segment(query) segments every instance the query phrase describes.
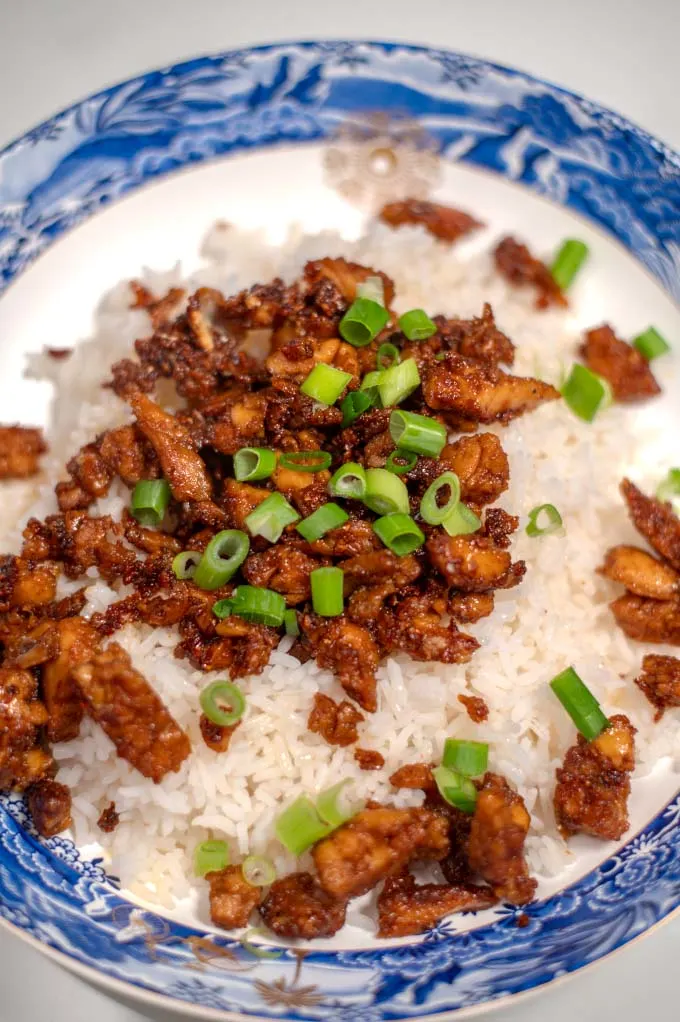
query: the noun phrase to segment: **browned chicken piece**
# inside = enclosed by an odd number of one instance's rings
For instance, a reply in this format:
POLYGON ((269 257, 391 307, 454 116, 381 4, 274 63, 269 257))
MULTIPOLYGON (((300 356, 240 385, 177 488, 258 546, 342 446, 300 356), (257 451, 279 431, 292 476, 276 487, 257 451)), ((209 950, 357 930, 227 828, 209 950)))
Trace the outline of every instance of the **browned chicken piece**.
POLYGON ((39 745, 40 728, 47 722, 47 712, 43 704, 38 700, 37 683, 29 671, 4 667, 0 671, 0 791, 16 790, 22 791, 53 772, 53 761, 51 755, 39 745))
POLYGON ((223 401, 216 418, 206 419, 212 409, 201 408, 196 414, 197 422, 182 418, 184 422, 191 430, 203 427, 204 433, 201 437, 202 441, 221 453, 232 455, 245 446, 261 446, 265 436, 265 418, 268 402, 267 395, 261 392, 241 394, 230 401, 223 401))
POLYGON ((210 720, 205 714, 201 714, 199 721, 199 725, 202 737, 206 745, 213 751, 218 753, 222 753, 228 750, 232 737, 241 722, 239 721, 230 726, 226 726, 220 725, 210 720))
POLYGON ((609 550, 606 554, 604 564, 598 569, 599 573, 611 580, 623 584, 633 595, 659 600, 671 600, 680 593, 680 575, 668 565, 641 549, 632 546, 620 545, 609 550))
POLYGON ((182 544, 172 536, 157 529, 148 528, 141 525, 136 520, 129 512, 124 510, 122 524, 125 537, 132 545, 149 554, 159 554, 166 553, 173 557, 182 550, 182 544))
POLYGON ((483 910, 492 907, 498 900, 490 888, 472 885, 424 884, 418 885, 411 872, 405 871, 396 876, 388 877, 377 902, 379 923, 378 936, 382 938, 403 937, 422 933, 434 926, 441 918, 454 912, 483 910))
POLYGON ((620 402, 629 402, 654 397, 660 393, 661 389, 653 374, 648 361, 631 345, 618 338, 609 325, 603 326, 587 331, 580 353, 589 369, 601 376, 609 382, 615 399, 620 402))
POLYGON ((490 884, 497 896, 513 904, 525 904, 532 900, 537 884, 530 876, 524 855, 524 845, 531 821, 522 797, 509 786, 503 777, 489 772, 485 775, 478 797, 472 821, 468 846, 468 859, 470 868, 490 884))
POLYGON ((266 925, 277 935, 285 938, 310 940, 316 938, 333 936, 345 923, 347 901, 335 898, 327 893, 309 873, 301 872, 288 875, 276 880, 260 908, 260 913, 266 925))
POLYGON ((81 691, 88 712, 102 728, 114 744, 119 756, 129 762, 142 774, 157 783, 170 771, 177 771, 190 752, 190 741, 173 719, 154 690, 140 673, 133 668, 128 654, 115 642, 95 655, 89 662, 74 667, 73 675, 81 691))
POLYGON ((245 880, 241 865, 232 865, 218 871, 209 872, 206 876, 209 886, 210 915, 213 923, 225 929, 233 929, 247 926, 252 912, 261 904, 264 894, 262 888, 250 884, 245 880))
POLYGON ((144 479, 157 478, 160 474, 160 467, 155 452, 136 424, 128 424, 105 432, 86 445, 66 464, 70 479, 57 484, 55 489, 60 509, 66 511, 85 509, 96 499, 105 495, 108 491, 112 480, 117 474, 129 487, 144 479))
POLYGON ((510 538, 517 530, 519 526, 519 517, 512 515, 500 508, 495 507, 485 509, 482 527, 478 534, 489 538, 497 547, 506 548, 510 547, 510 538))
POLYGON ((670 656, 651 654, 644 656, 642 664, 642 673, 635 679, 635 683, 641 690, 652 705, 656 708, 655 721, 659 721, 663 716, 666 709, 680 706, 680 659, 670 656))
POLYGON ((634 737, 636 730, 625 715, 616 715, 610 719, 609 726, 593 741, 589 742, 580 734, 576 744, 566 752, 563 766, 556 771, 557 783, 554 798, 554 806, 557 823, 564 837, 581 832, 607 840, 618 840, 629 828, 627 804, 631 789, 630 776, 635 764, 634 737))
POLYGON ((450 851, 440 862, 441 869, 448 883, 455 885, 472 883, 474 875, 471 869, 468 857, 468 849, 472 824, 472 816, 445 801, 441 796, 439 790, 435 787, 426 792, 425 807, 437 813, 447 820, 450 851))
POLYGON ((28 810, 38 833, 42 836, 47 838, 52 837, 70 827, 72 822, 71 815, 71 793, 67 786, 49 778, 44 778, 31 785, 26 794, 26 802, 28 810))
POLYGON ((307 263, 305 267, 305 278, 312 280, 321 277, 330 280, 338 290, 348 305, 355 300, 357 286, 371 276, 379 276, 383 282, 385 304, 389 307, 394 297, 394 285, 392 280, 384 273, 354 262, 348 261, 343 258, 326 258, 307 263))
MULTIPOLYGON (((278 645, 280 635, 275 629, 246 621, 236 616, 231 616, 219 621, 212 616, 208 630, 193 617, 184 618, 180 623, 180 631, 184 640, 176 647, 175 656, 186 657, 200 670, 209 671, 227 669, 232 680, 252 674, 260 674, 269 661, 272 650, 278 645)), ((217 597, 214 593, 207 593, 214 603, 217 597)), ((209 607, 206 614, 212 614, 209 607)))
POLYGON ((501 588, 511 588, 521 581, 527 569, 523 561, 512 563, 510 554, 497 546, 488 538, 473 534, 450 537, 442 530, 432 534, 426 543, 426 551, 431 563, 444 577, 449 585, 464 592, 484 592, 501 588))
POLYGON ((442 316, 437 316, 433 319, 437 326, 438 334, 446 344, 463 356, 494 364, 503 363, 510 365, 514 363, 515 347, 509 338, 497 328, 491 306, 485 302, 481 317, 468 320, 448 319, 442 316))
POLYGON ((190 432, 174 416, 166 412, 146 395, 140 392, 129 395, 128 400, 141 430, 152 445, 158 456, 164 474, 177 501, 211 501, 212 485, 205 465, 200 456, 194 449, 190 432))
POLYGON ((544 263, 532 256, 527 246, 518 242, 512 237, 505 237, 498 245, 494 253, 496 268, 514 286, 533 286, 537 289, 536 308, 545 309, 552 305, 567 307, 568 300, 555 281, 549 269, 544 263))
POLYGON ((447 625, 442 622, 442 611, 433 602, 429 592, 399 596, 393 606, 384 607, 378 618, 376 632, 380 646, 385 653, 397 650, 408 653, 413 659, 426 662, 433 661, 444 663, 467 663, 480 645, 475 638, 459 631, 452 619, 447 625))
POLYGON ((627 502, 630 516, 637 530, 676 571, 680 572, 680 518, 674 512, 670 504, 663 503, 654 498, 647 497, 629 479, 624 479, 621 485, 621 491, 627 502))
POLYGON ((394 787, 427 791, 433 791, 437 789, 432 772, 432 767, 424 763, 414 763, 402 766, 390 776, 389 780, 394 787))
POLYGON ((0 558, 0 610, 5 611, 11 608, 20 608, 25 609, 44 606, 53 602, 55 598, 59 569, 57 565, 52 563, 37 563, 27 558, 8 555, 0 558))
POLYGON ((170 320, 177 313, 179 304, 186 294, 182 288, 171 288, 161 297, 155 296, 152 291, 138 281, 130 280, 130 286, 134 299, 129 308, 142 308, 148 313, 154 330, 158 329, 170 320))
POLYGON ((625 594, 611 603, 610 608, 619 626, 629 638, 644 642, 680 645, 680 598, 664 601, 649 599, 629 594, 625 594))
POLYGON ((321 566, 322 562, 308 556, 301 550, 288 546, 278 544, 260 553, 251 553, 243 566, 242 572, 247 582, 253 585, 269 589, 284 595, 289 606, 293 606, 311 598, 310 573, 321 566))
POLYGON ((136 554, 118 538, 123 535, 123 528, 108 516, 93 518, 83 511, 70 511, 48 516, 43 523, 31 518, 23 532, 24 540, 22 555, 26 559, 45 560, 49 558, 63 563, 65 574, 72 578, 80 577, 88 568, 96 566, 107 582, 124 575, 138 565, 136 554))
POLYGON ((330 894, 339 899, 353 898, 371 889, 378 881, 396 873, 414 859, 441 859, 448 853, 449 847, 447 822, 445 818, 424 808, 398 809, 380 806, 365 809, 329 836, 316 844, 312 852, 321 885, 330 894))
POLYGON ((338 678, 346 693, 368 712, 374 712, 377 708, 377 687, 375 672, 380 660, 378 648, 368 630, 348 620, 345 615, 330 619, 306 613, 302 616, 300 624, 319 666, 332 671, 338 678))
POLYGON ((41 430, 37 428, 33 428, 16 425, 0 425, 0 479, 19 479, 31 477, 39 472, 39 458, 47 449, 41 430))
POLYGON ((362 749, 357 747, 354 751, 354 758, 362 771, 370 771, 382 769, 385 764, 384 756, 375 750, 362 749))
POLYGON ((107 805, 102 811, 97 821, 97 827, 105 833, 112 833, 116 828, 120 821, 120 816, 116 809, 115 802, 111 801, 107 805))
POLYGON ((99 644, 99 638, 92 625, 78 616, 52 623, 48 626, 56 632, 58 652, 54 659, 45 664, 42 671, 42 695, 48 714, 47 734, 49 741, 55 743, 69 741, 77 737, 84 712, 84 708, 79 688, 73 678, 73 670, 78 664, 89 662, 94 656, 99 644))
POLYGON ((449 353, 443 361, 434 362, 425 369, 422 381, 423 396, 430 409, 451 412, 462 419, 469 419, 477 423, 507 422, 537 407, 547 401, 557 400, 561 395, 554 387, 537 379, 514 376, 506 373, 492 365, 463 357, 455 353, 449 353))
POLYGON ((271 495, 271 491, 253 486, 228 478, 225 482, 223 492, 222 503, 227 515, 229 526, 241 530, 245 529, 245 520, 256 507, 271 495))
POLYGON ((481 723, 487 720, 489 715, 489 707, 482 697, 460 694, 457 698, 460 703, 464 706, 469 717, 474 723, 481 723))
POLYGON ((508 488, 510 474, 509 463, 498 436, 489 432, 462 437, 453 444, 445 446, 439 458, 458 476, 461 486, 461 500, 477 505, 492 503, 508 488))
POLYGON ((361 583, 366 582, 374 585, 388 578, 395 589, 399 589, 413 581, 420 575, 422 570, 415 557, 411 555, 399 557, 385 548, 356 556, 339 562, 346 578, 353 583, 361 583))
POLYGON ((465 624, 474 623, 490 615, 494 608, 494 592, 485 592, 481 593, 455 593, 448 598, 448 611, 456 622, 465 624))
POLYGON ((413 198, 386 204, 379 213, 379 219, 393 227, 399 227, 405 225, 422 225, 430 234, 441 240, 452 243, 474 230, 483 227, 482 223, 463 211, 447 206, 413 198))
POLYGON ((322 735, 329 744, 343 747, 352 744, 358 740, 357 725, 363 721, 364 717, 352 704, 345 700, 338 704, 324 693, 318 692, 314 695, 314 703, 307 722, 308 729, 313 732, 322 735))

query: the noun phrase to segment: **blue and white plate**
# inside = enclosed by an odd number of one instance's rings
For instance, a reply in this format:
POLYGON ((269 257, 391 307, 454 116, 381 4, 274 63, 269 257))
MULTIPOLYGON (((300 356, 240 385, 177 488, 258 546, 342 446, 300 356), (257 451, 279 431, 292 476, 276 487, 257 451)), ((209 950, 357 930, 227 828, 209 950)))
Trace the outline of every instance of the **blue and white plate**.
MULTIPOLYGON (((156 71, 92 96, 34 129, 0 153, 0 336, 3 358, 0 400, 3 419, 46 419, 48 394, 20 376, 26 352, 69 345, 89 333, 97 297, 117 280, 180 258, 191 271, 205 227, 218 218, 275 232, 294 220, 310 230, 326 227, 356 231, 371 200, 409 191, 434 194, 476 211, 500 230, 515 231, 539 249, 577 231, 596 251, 589 274, 590 294, 604 294, 622 316, 635 314, 677 336, 680 289, 680 157, 632 124, 600 106, 522 73, 452 52, 378 42, 331 41, 282 44, 202 58, 156 71)), ((161 916, 129 900, 64 837, 40 842, 30 828, 20 799, 8 798, 0 810, 0 915, 13 930, 89 978, 139 997, 181 1006, 197 1018, 333 1020, 351 1022, 449 1018, 539 986, 595 962, 667 918, 680 904, 680 803, 673 774, 659 770, 636 788, 631 836, 624 846, 602 846, 584 855, 562 885, 529 907, 518 928, 518 910, 502 907, 483 926, 468 918, 446 921, 421 939, 365 949, 287 949, 279 958, 257 959, 236 940, 161 916)))

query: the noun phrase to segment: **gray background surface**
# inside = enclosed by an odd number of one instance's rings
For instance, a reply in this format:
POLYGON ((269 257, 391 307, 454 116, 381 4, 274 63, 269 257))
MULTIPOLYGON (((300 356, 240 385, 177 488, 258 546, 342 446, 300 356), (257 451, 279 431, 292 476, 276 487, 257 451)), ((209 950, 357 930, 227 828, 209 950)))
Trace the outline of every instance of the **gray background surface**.
MULTIPOLYGON (((447 46, 511 64, 579 91, 621 112, 680 150, 680 62, 677 54, 680 35, 680 0, 513 0, 348 0, 333 4, 308 0, 250 0, 238 3, 221 0, 0 0, 0 146, 66 105, 117 80, 197 54, 280 39, 365 36, 447 46)), ((678 1018, 676 961, 680 929, 680 917, 625 951, 546 994, 495 1011, 492 1022, 596 1022, 604 1020, 670 1022, 678 1018)), ((29 948, 0 931, 0 1022, 140 1022, 144 1017, 130 1007, 117 1004, 66 973, 29 948)))

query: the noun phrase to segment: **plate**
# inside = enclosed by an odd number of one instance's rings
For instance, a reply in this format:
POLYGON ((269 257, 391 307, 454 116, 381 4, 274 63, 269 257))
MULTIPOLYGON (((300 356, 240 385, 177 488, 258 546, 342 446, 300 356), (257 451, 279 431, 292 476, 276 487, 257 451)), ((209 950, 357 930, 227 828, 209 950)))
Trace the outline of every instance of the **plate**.
MULTIPOLYGON (((613 112, 530 76, 458 53, 381 42, 324 41, 274 45, 201 58, 141 76, 86 99, 29 132, 0 153, 0 334, 4 363, 0 389, 4 420, 47 420, 50 390, 21 376, 27 352, 69 345, 90 332, 97 297, 118 280, 180 256, 190 271, 207 226, 219 217, 246 227, 263 226, 275 240, 293 220, 312 230, 330 227, 357 234, 366 215, 361 208, 391 190, 430 191, 482 213, 499 230, 516 230, 535 246, 574 233, 590 242, 595 257, 579 305, 589 323, 605 316, 615 294, 618 319, 655 322, 669 337, 680 333, 677 306, 680 290, 680 158, 660 143, 613 112)), ((458 1017, 543 985, 597 961, 667 918, 680 904, 680 805, 674 773, 660 769, 636 787, 630 840, 585 854, 563 883, 523 910, 502 905, 487 922, 446 920, 417 941, 360 948, 289 947, 278 959, 256 959, 239 942, 179 918, 169 919, 124 897, 96 859, 87 861, 65 837, 38 842, 19 799, 7 796, 0 812, 0 915, 14 930, 89 978, 139 998, 181 1007, 195 1017, 385 1022, 389 1019, 458 1017)))

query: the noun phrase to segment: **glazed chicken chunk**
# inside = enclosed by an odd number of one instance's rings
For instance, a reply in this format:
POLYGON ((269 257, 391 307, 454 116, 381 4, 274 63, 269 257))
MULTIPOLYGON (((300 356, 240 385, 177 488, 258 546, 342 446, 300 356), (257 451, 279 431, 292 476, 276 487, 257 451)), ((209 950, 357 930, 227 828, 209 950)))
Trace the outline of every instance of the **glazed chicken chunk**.
POLYGON ((453 444, 445 446, 439 458, 459 477, 461 488, 461 500, 477 505, 492 503, 508 488, 510 475, 509 463, 498 436, 490 433, 480 433, 472 436, 462 437, 453 444))
POLYGON ((471 825, 468 849, 468 859, 470 868, 488 882, 497 896, 517 905, 525 904, 532 900, 537 884, 530 876, 524 854, 524 845, 531 821, 522 797, 510 787, 502 777, 489 772, 485 776, 479 793, 471 825))
POLYGON ((316 938, 333 936, 345 923, 347 899, 333 897, 309 873, 299 872, 277 879, 273 884, 260 909, 260 913, 267 926, 277 935, 285 938, 310 940, 316 938))
POLYGON ((52 757, 40 744, 40 728, 47 723, 47 711, 38 698, 37 682, 29 671, 5 667, 0 670, 0 791, 16 790, 21 791, 52 773, 53 765, 52 757))
POLYGON ((644 642, 680 645, 680 598, 669 600, 646 599, 632 594, 625 594, 611 603, 610 608, 619 626, 632 639, 644 642))
POLYGON ((651 654, 644 656, 642 664, 642 673, 635 679, 635 683, 641 690, 650 702, 656 709, 655 720, 659 721, 663 716, 666 709, 680 706, 680 661, 677 657, 651 654))
POLYGON ((604 563, 598 570, 604 576, 615 582, 622 583, 633 595, 656 600, 671 600, 680 594, 680 574, 668 565, 645 551, 632 546, 622 545, 610 549, 606 555, 604 563))
POLYGON ((654 498, 646 497, 629 479, 624 479, 621 485, 621 491, 628 505, 629 512, 634 525, 640 533, 651 545, 671 566, 674 570, 680 572, 680 519, 674 512, 670 504, 665 504, 654 498))
POLYGON ((615 400, 622 402, 629 402, 648 398, 658 395, 661 390, 652 372, 648 361, 631 345, 618 338, 610 326, 604 325, 587 332, 581 350, 581 355, 590 370, 605 378, 610 383, 615 400))
POLYGON ((39 458, 47 449, 41 430, 17 425, 0 425, 0 479, 21 479, 33 476, 39 471, 39 458))
POLYGON ((156 451, 165 477, 170 485, 174 498, 179 501, 210 501, 212 496, 212 486, 206 467, 198 453, 194 450, 191 434, 175 417, 162 409, 146 395, 140 392, 130 395, 129 402, 134 413, 139 427, 156 451))
POLYGON ((565 307, 568 303, 565 296, 555 281, 548 267, 532 255, 527 246, 517 241, 512 237, 506 237, 498 245, 494 253, 496 266, 500 273, 514 286, 533 286, 536 290, 536 308, 545 309, 552 305, 565 307))
POLYGON ((226 929, 238 928, 247 926, 252 912, 260 905, 264 893, 262 888, 249 884, 244 877, 242 867, 238 865, 232 865, 218 871, 209 872, 206 876, 209 886, 210 916, 215 924, 226 929))
POLYGON ((378 936, 385 938, 402 937, 421 933, 432 927, 443 917, 451 913, 462 911, 477 911, 492 907, 498 901, 491 888, 464 884, 453 885, 428 883, 418 885, 411 872, 405 871, 396 876, 388 877, 378 899, 379 927, 378 936))
POLYGON ((399 227, 405 225, 422 225, 430 234, 441 240, 452 243, 483 225, 467 213, 451 207, 413 198, 386 204, 380 211, 379 218, 392 227, 399 227))
POLYGON ((34 824, 39 834, 44 837, 51 837, 69 828, 71 824, 71 793, 65 785, 49 778, 44 778, 31 785, 26 794, 26 800, 28 809, 34 824))
POLYGON ((523 577, 526 569, 525 563, 520 561, 513 564, 509 552, 498 547, 488 538, 475 534, 450 537, 442 530, 431 536, 426 543, 426 551, 431 562, 444 577, 450 586, 462 592, 481 593, 500 588, 510 588, 518 584, 523 577))
POLYGON ((368 712, 374 712, 377 708, 377 687, 375 672, 379 662, 379 653, 375 642, 368 630, 348 620, 345 615, 329 619, 320 618, 312 614, 304 614, 300 622, 302 631, 307 638, 319 665, 333 671, 349 696, 368 712))
POLYGON ((358 734, 357 725, 364 720, 363 716, 352 704, 345 700, 339 704, 323 693, 317 692, 314 697, 314 703, 308 719, 308 729, 313 732, 322 735, 330 745, 347 746, 354 743, 358 740, 358 734))
POLYGON ((58 654, 42 668, 42 696, 49 715, 47 734, 50 741, 55 742, 69 741, 78 736, 84 708, 79 689, 73 678, 73 670, 79 664, 91 660, 98 648, 99 638, 90 624, 81 617, 72 617, 47 625, 57 634, 58 654))

